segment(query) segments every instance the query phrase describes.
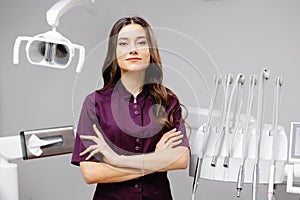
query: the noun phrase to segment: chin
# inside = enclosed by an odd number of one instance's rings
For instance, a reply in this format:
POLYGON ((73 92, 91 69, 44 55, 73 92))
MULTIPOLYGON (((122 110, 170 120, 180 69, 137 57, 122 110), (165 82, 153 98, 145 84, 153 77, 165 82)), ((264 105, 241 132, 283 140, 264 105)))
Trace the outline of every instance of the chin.
POLYGON ((148 68, 149 65, 132 64, 132 65, 124 67, 123 70, 125 70, 129 72, 130 71, 136 72, 139 71, 143 71, 148 68))

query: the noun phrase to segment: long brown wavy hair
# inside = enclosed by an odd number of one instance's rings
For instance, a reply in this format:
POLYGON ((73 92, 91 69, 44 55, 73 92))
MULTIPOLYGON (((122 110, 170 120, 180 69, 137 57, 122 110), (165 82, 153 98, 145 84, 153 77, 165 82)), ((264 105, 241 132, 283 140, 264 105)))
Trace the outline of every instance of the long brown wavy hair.
POLYGON ((148 23, 142 18, 137 16, 135 17, 125 17, 118 20, 114 25, 110 33, 108 44, 108 48, 106 58, 102 70, 102 75, 104 80, 104 84, 103 89, 110 87, 114 87, 121 78, 121 71, 119 66, 118 66, 116 54, 117 41, 117 37, 121 29, 125 26, 131 24, 137 24, 141 25, 144 29, 146 34, 147 41, 149 45, 150 57, 150 63, 146 70, 145 77, 145 84, 142 88, 147 90, 158 106, 155 107, 154 112, 155 118, 158 123, 168 129, 172 127, 173 121, 173 113, 181 107, 178 103, 177 107, 168 115, 170 116, 165 116, 165 109, 169 106, 168 98, 168 94, 175 96, 175 94, 170 90, 163 86, 162 82, 163 78, 161 59, 158 49, 157 41, 154 35, 153 31, 148 23))

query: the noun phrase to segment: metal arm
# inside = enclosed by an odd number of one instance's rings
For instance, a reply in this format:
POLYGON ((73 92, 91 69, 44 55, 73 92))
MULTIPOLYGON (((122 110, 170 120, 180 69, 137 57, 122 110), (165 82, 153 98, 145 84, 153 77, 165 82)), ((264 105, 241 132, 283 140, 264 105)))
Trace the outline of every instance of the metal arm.
POLYGON ((46 15, 48 24, 54 28, 58 26, 59 24, 59 18, 68 11, 72 8, 75 7, 80 6, 87 9, 91 14, 95 15, 96 11, 96 9, 94 5, 94 0, 61 0, 56 3, 47 11, 46 15))

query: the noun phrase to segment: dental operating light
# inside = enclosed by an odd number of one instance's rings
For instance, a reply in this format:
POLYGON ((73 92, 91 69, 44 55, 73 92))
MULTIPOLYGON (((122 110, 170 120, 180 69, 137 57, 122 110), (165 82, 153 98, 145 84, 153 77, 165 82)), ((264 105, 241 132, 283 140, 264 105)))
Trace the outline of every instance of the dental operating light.
POLYGON ((19 52, 20 46, 23 41, 28 41, 25 48, 26 56, 29 62, 34 65, 63 69, 67 68, 70 64, 75 54, 76 49, 79 53, 78 63, 76 68, 76 72, 79 73, 81 72, 84 64, 85 58, 85 50, 84 46, 74 44, 60 33, 56 29, 59 24, 60 17, 72 8, 78 6, 84 7, 88 10, 93 14, 95 14, 94 0, 61 0, 56 3, 48 10, 46 15, 48 24, 53 28, 50 31, 36 35, 32 37, 26 36, 21 36, 17 37, 14 45, 13 56, 13 64, 19 64, 19 52))

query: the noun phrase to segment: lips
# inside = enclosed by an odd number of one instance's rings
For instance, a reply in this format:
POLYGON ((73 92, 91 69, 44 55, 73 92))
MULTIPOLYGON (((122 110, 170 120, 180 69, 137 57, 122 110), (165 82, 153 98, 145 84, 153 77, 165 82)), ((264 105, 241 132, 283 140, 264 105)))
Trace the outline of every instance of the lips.
POLYGON ((131 57, 133 58, 128 58, 125 60, 133 62, 141 60, 141 58, 137 57, 131 57))

